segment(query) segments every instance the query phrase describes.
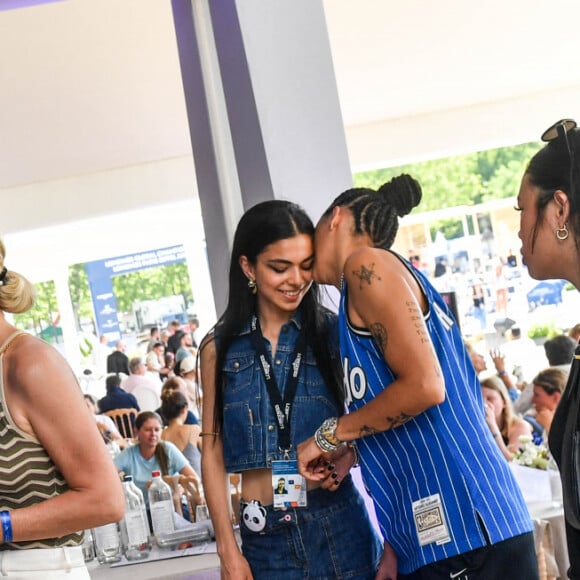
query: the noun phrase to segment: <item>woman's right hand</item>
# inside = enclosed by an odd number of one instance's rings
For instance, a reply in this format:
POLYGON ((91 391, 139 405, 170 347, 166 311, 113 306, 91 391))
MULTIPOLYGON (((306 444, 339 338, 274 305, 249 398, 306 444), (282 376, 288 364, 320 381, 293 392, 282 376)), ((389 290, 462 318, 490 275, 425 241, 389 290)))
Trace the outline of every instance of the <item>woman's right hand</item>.
POLYGON ((253 576, 249 564, 241 552, 237 551, 238 552, 227 557, 220 557, 221 580, 253 580, 253 576))

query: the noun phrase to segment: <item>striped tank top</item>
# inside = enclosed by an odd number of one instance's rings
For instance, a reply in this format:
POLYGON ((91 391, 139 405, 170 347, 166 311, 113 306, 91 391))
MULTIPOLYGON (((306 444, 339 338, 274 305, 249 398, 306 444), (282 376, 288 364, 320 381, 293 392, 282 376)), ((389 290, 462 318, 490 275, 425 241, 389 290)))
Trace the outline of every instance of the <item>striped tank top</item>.
MULTIPOLYGON (((4 354, 12 342, 24 333, 19 331, 11 335, 0 347, 0 448, 2 452, 0 456, 0 510, 11 510, 31 506, 63 493, 68 489, 66 482, 38 440, 18 428, 13 421, 6 403, 4 387, 4 354)), ((83 537, 83 531, 62 537, 31 541, 0 544, 0 550, 46 548, 81 545, 83 537)))
MULTIPOLYGON (((456 323, 445 303, 426 278, 398 255, 420 285, 429 306, 425 322, 443 372, 446 394, 445 401, 427 410, 406 423, 388 431, 357 440, 363 477, 373 499, 381 531, 397 553, 399 572, 408 574, 428 564, 532 531, 533 525, 519 488, 486 423, 481 388, 456 323)), ((349 409, 355 411, 373 399, 397 379, 368 329, 355 328, 348 322, 347 287, 343 283, 339 313, 339 334, 349 409)))

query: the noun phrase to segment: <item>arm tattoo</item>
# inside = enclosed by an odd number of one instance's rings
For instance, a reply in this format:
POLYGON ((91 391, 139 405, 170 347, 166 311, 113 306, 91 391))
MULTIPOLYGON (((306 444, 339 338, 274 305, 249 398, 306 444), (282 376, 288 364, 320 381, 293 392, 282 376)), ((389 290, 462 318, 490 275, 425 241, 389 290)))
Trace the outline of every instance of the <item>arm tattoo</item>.
POLYGON ((401 413, 398 417, 385 417, 388 424, 388 429, 392 429, 405 423, 413 419, 413 416, 405 413, 401 413))
POLYGON ((369 426, 365 425, 363 425, 360 429, 359 434, 361 438, 367 436, 377 434, 379 431, 369 426))
POLYGON ((422 343, 426 343, 430 341, 424 322, 422 313, 417 306, 415 302, 409 300, 405 302, 410 316, 411 323, 420 339, 422 343))
POLYGON ((374 273, 374 269, 375 263, 371 263, 369 269, 364 265, 361 266, 360 270, 353 270, 353 274, 359 278, 360 282, 359 289, 363 289, 363 281, 366 282, 370 286, 373 278, 381 279, 378 275, 374 273))
POLYGON ((386 349, 388 336, 387 331, 384 325, 378 322, 371 324, 369 329, 381 351, 384 353, 386 349))

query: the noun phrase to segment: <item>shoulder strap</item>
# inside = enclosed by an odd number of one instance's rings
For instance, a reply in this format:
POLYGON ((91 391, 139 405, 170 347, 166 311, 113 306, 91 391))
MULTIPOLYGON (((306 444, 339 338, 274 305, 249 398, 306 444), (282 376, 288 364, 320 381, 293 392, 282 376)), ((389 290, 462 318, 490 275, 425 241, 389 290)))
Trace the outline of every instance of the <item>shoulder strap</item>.
POLYGON ((8 337, 0 347, 0 356, 2 356, 14 340, 15 339, 20 336, 26 334, 26 332, 21 330, 19 330, 8 336, 8 337))

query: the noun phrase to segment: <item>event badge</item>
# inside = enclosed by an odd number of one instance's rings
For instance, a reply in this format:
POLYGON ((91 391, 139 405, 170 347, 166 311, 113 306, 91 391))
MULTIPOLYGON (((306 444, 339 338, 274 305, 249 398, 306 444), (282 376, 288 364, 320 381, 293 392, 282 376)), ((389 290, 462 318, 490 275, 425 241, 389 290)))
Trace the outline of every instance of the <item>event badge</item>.
POLYGON ((446 523, 442 502, 439 493, 419 500, 412 503, 412 507, 419 544, 424 546, 434 542, 439 545, 449 542, 450 538, 448 527, 446 523))
POLYGON ((274 509, 306 507, 307 505, 306 480, 299 472, 296 460, 280 460, 272 462, 272 482, 274 498, 273 505, 274 509))

